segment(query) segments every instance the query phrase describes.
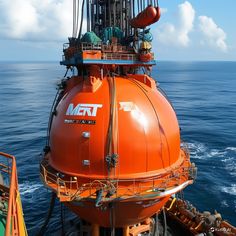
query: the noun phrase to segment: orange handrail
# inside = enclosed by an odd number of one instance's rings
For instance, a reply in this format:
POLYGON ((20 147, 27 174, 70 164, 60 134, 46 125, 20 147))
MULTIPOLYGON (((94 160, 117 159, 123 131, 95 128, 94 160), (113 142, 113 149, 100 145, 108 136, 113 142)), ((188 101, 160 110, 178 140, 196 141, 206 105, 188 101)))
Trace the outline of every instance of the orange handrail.
POLYGON ((21 206, 21 202, 19 197, 18 182, 16 164, 15 157, 11 155, 1 152, 0 151, 0 156, 6 157, 7 158, 11 160, 11 167, 8 167, 8 173, 10 176, 9 201, 8 199, 8 210, 6 222, 5 236, 16 235, 27 235, 27 234, 23 217, 23 214, 21 206))
MULTIPOLYGON (((195 165, 186 166, 184 161, 182 167, 178 169, 172 169, 164 174, 155 175, 148 178, 142 179, 131 178, 129 179, 115 179, 112 183, 105 179, 89 179, 88 182, 83 182, 81 178, 73 176, 60 177, 57 171, 51 168, 48 169, 48 163, 46 159, 41 163, 40 170, 40 174, 42 179, 46 186, 51 188, 57 193, 57 197, 62 201, 71 201, 75 199, 75 198, 80 199, 95 198, 94 192, 98 189, 103 189, 105 193, 109 189, 115 189, 115 194, 107 200, 115 198, 126 199, 126 198, 143 196, 147 197, 148 193, 153 194, 159 195, 160 188, 163 196, 163 189, 166 189, 166 193, 173 190, 178 186, 185 186, 186 183, 190 184, 194 181, 195 165), (173 176, 173 171, 176 173, 173 176)), ((183 147, 182 150, 182 154, 185 155, 186 160, 189 160, 189 153, 188 149, 183 147)))

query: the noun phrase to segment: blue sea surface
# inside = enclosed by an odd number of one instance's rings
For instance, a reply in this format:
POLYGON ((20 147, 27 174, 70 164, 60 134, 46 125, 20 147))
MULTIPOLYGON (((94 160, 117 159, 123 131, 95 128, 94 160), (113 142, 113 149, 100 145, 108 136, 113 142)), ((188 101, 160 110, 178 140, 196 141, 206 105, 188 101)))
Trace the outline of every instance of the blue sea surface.
MULTIPOLYGON (((225 219, 236 225, 236 62, 158 62, 151 75, 158 81, 160 87, 165 91, 175 108, 181 129, 181 136, 183 141, 188 144, 191 154, 191 160, 198 166, 198 176, 196 181, 193 185, 186 188, 184 192, 186 198, 200 210, 219 211, 225 219)), ((50 204, 50 191, 45 188, 40 180, 39 173, 39 165, 41 154, 46 142, 46 133, 50 109, 56 92, 56 85, 64 75, 65 69, 57 63, 0 63, 0 151, 16 155, 20 190, 28 232, 30 236, 36 235, 44 221, 50 204)), ((55 231, 61 228, 61 207, 58 201, 46 235, 56 235, 55 231)), ((62 210, 66 217, 73 217, 64 207, 62 210)))

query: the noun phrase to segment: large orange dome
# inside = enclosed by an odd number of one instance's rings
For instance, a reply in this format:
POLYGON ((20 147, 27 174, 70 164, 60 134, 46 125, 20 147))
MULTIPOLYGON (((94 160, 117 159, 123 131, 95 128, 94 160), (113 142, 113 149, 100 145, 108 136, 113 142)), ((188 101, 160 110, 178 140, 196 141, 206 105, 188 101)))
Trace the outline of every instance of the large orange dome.
MULTIPOLYGON (((115 110, 113 115, 115 120, 112 125, 114 130, 112 143, 114 150, 112 154, 116 155, 116 166, 115 177, 120 179, 133 178, 139 178, 156 175, 175 164, 178 160, 180 153, 180 140, 179 129, 176 116, 171 106, 164 96, 156 89, 155 83, 149 76, 139 76, 143 81, 134 80, 132 76, 125 77, 115 77, 114 82, 115 92, 114 96, 115 110)), ((108 177, 108 171, 106 157, 108 154, 109 130, 111 111, 112 96, 108 81, 112 78, 105 78, 101 81, 96 81, 97 85, 95 89, 89 90, 82 80, 64 95, 57 108, 57 114, 53 120, 50 140, 51 152, 50 165, 59 171, 76 176, 86 177, 91 179, 104 178, 108 177)))
POLYGON ((41 171, 45 184, 54 190, 60 200, 64 202, 77 214, 86 221, 106 227, 111 227, 110 218, 114 217, 113 226, 120 227, 136 224, 159 212, 171 195, 179 191, 193 181, 189 179, 189 170, 190 164, 188 154, 180 148, 180 138, 178 122, 174 111, 168 101, 159 91, 154 80, 148 75, 131 75, 115 77, 103 77, 89 76, 85 79, 75 76, 66 81, 66 86, 61 94, 53 116, 50 134, 50 149, 45 153, 45 157, 41 165, 41 171))

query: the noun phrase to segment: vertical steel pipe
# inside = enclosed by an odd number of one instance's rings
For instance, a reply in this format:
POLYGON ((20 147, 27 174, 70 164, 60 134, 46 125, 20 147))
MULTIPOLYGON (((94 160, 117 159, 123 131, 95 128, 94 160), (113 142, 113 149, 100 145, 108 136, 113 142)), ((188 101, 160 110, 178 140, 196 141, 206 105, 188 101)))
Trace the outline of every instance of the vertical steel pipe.
POLYGON ((86 8, 87 10, 87 30, 89 33, 90 29, 90 0, 87 0, 86 8))

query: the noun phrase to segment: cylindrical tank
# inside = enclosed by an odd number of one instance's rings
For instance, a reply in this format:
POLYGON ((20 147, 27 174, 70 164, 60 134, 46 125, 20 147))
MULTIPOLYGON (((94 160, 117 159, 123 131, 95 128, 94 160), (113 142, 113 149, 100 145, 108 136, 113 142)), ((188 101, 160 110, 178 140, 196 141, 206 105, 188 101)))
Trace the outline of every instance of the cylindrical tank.
POLYGON ((160 19, 161 14, 160 9, 159 7, 155 7, 150 5, 150 6, 147 7, 142 11, 135 17, 130 20, 130 25, 135 28, 144 28, 156 22, 160 19))

